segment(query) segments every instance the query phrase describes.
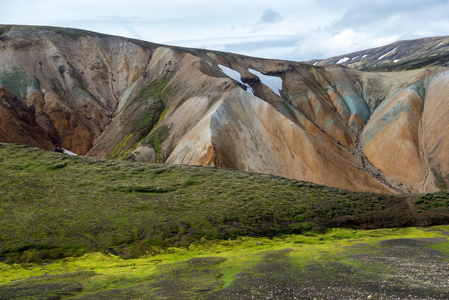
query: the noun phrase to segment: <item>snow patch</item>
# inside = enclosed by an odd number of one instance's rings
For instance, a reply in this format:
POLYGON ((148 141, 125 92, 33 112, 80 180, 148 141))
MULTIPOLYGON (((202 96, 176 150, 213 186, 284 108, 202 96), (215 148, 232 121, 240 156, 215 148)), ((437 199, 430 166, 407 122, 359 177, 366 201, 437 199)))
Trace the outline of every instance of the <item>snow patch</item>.
POLYGON ((436 46, 434 47, 437 48, 443 44, 443 42, 440 43, 436 46))
POLYGON ((219 64, 218 66, 224 74, 234 80, 247 87, 247 89, 246 91, 251 94, 254 95, 254 92, 252 88, 247 84, 242 82, 241 78, 241 74, 237 71, 225 66, 219 64))
POLYGON ((282 79, 276 76, 271 76, 263 74, 253 69, 248 69, 249 72, 259 77, 260 81, 265 85, 270 88, 273 92, 279 96, 281 96, 280 94, 280 90, 282 90, 282 79))
POLYGON ((70 151, 63 148, 62 149, 65 154, 73 156, 77 156, 78 155, 70 151))
POLYGON ((387 53, 378 58, 378 60, 380 60, 393 52, 397 49, 397 47, 387 53))
POLYGON ((318 61, 314 63, 313 66, 316 66, 318 63, 318 61))
POLYGON ((366 54, 361 57, 363 58, 367 57, 367 54, 366 54))
POLYGON ((393 61, 395 62, 393 63, 397 63, 400 59, 397 59, 393 61))
POLYGON ((351 59, 352 60, 354 60, 358 58, 360 56, 356 56, 351 59))
POLYGON ((347 57, 345 57, 341 59, 335 64, 340 64, 345 62, 349 60, 351 58, 347 57))

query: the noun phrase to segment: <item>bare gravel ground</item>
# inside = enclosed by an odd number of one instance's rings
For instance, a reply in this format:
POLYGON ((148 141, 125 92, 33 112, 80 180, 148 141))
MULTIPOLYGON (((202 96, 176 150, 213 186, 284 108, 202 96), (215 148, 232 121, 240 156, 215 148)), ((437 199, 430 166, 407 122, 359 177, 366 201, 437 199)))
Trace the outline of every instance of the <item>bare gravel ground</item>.
POLYGON ((361 244, 348 249, 348 256, 340 263, 338 257, 328 262, 311 264, 299 269, 288 262, 288 251, 266 254, 266 260, 257 266, 239 274, 237 279, 228 287, 214 293, 209 299, 449 299, 449 257, 438 251, 431 249, 429 245, 446 241, 446 238, 429 238, 425 239, 396 239, 383 241, 376 247, 361 244))

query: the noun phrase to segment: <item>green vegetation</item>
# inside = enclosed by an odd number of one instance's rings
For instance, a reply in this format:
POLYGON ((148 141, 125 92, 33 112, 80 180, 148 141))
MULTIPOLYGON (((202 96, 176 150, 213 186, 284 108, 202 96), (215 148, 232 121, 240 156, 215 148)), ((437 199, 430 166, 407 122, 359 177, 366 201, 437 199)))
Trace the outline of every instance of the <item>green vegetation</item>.
POLYGON ((441 211, 442 210, 449 212, 449 192, 445 191, 441 191, 433 194, 428 193, 428 194, 417 197, 413 202, 416 206, 418 212, 433 210, 437 209, 441 211))
POLYGON ((126 151, 128 142, 133 135, 134 134, 130 133, 116 146, 109 156, 110 157, 117 157, 121 155, 123 151, 126 151))
MULTIPOLYGON (((148 135, 148 137, 144 139, 144 142, 149 144, 152 146, 156 153, 156 162, 161 163, 165 161, 161 147, 161 145, 169 135, 170 131, 169 125, 163 124, 162 125, 158 127, 155 131, 148 135)), ((163 115, 162 114, 160 119, 162 119, 163 115)))
MULTIPOLYGON (((122 139, 115 147, 109 156, 109 158, 126 158, 142 141, 146 140, 146 143, 154 144, 150 141, 154 140, 154 134, 157 135, 156 140, 161 142, 159 133, 154 133, 152 137, 148 137, 155 127, 162 119, 167 111, 164 105, 164 100, 172 90, 169 86, 167 86, 174 73, 175 72, 166 72, 164 75, 160 76, 154 80, 144 88, 140 92, 128 105, 127 109, 134 112, 133 119, 129 121, 127 126, 132 134, 124 137, 122 139)), ((159 146, 157 152, 158 157, 162 157, 159 146)), ((163 162, 162 158, 157 160, 163 162)))
POLYGON ((167 86, 175 72, 176 71, 170 72, 167 71, 162 75, 158 77, 140 91, 138 95, 130 102, 130 106, 138 101, 146 101, 150 99, 163 102, 165 98, 169 93, 171 89, 167 87, 167 86))
POLYGON ((312 231, 323 231, 332 227, 374 228, 408 226, 415 224, 440 224, 447 221, 447 212, 441 211, 437 214, 419 214, 419 220, 412 217, 405 198, 393 196, 351 192, 273 176, 202 167, 134 163, 81 157, 74 157, 13 144, 0 144, 0 255, 10 262, 27 262, 44 261, 96 251, 112 252, 126 258, 164 251, 167 247, 184 246, 207 240, 224 240, 238 238, 242 236, 269 237, 312 231))
POLYGON ((442 176, 440 172, 437 171, 432 168, 431 170, 435 178, 435 183, 436 187, 440 189, 441 190, 447 190, 447 186, 446 181, 443 176, 442 176))
POLYGON ((0 26, 0 35, 2 35, 8 31, 9 29, 9 27, 7 26, 2 25, 4 26, 0 26))
POLYGON ((128 135, 123 137, 121 141, 116 146, 109 156, 109 158, 128 158, 129 154, 143 141, 152 145, 156 151, 159 162, 163 162, 162 153, 160 150, 160 143, 164 142, 161 138, 166 139, 160 134, 160 130, 165 134, 167 126, 161 126, 164 128, 158 128, 153 134, 152 131, 163 118, 167 111, 164 105, 165 98, 172 92, 173 88, 168 85, 174 73, 175 72, 167 72, 154 80, 140 91, 138 95, 129 103, 127 109, 133 112, 133 117, 127 124, 128 132, 132 132, 132 136, 128 135))
MULTIPOLYGON (((144 139, 151 131, 163 116, 164 114, 164 106, 162 102, 158 100, 149 100, 140 106, 145 106, 144 113, 141 118, 137 117, 137 120, 131 120, 130 123, 132 127, 130 131, 132 132, 124 137, 115 147, 109 156, 109 158, 124 158, 128 156, 144 139)), ((132 111, 136 111, 134 108, 132 111)))

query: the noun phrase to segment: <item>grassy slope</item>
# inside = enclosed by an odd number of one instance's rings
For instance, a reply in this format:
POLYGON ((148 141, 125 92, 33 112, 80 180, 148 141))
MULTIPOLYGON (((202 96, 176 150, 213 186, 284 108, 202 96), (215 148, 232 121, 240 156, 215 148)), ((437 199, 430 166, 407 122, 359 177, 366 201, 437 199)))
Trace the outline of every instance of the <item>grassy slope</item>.
MULTIPOLYGON (((357 228, 371 228, 439 224, 448 222, 447 201, 436 207, 428 206, 425 201, 415 201, 417 205, 427 205, 425 209, 416 208, 410 197, 356 193, 272 176, 201 167, 135 163, 70 156, 12 144, 0 144, 0 256, 3 260, 22 262, 43 261, 95 251, 108 251, 126 258, 135 257, 148 253, 156 253, 169 246, 187 246, 197 241, 236 238, 242 236, 267 237, 342 226, 357 228)), ((441 194, 441 199, 448 195, 441 194)))

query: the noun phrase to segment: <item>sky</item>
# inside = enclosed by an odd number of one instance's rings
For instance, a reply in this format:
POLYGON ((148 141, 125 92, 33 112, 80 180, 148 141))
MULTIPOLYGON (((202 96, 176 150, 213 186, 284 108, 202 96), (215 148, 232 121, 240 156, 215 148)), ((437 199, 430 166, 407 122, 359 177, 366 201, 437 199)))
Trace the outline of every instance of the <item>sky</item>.
POLYGON ((77 28, 164 44, 223 51, 259 57, 303 61, 316 58, 321 59, 385 45, 397 41, 424 37, 449 35, 449 0, 267 0, 190 1, 166 0, 150 1, 136 0, 65 0, 0 0, 0 24, 43 25, 77 28))

